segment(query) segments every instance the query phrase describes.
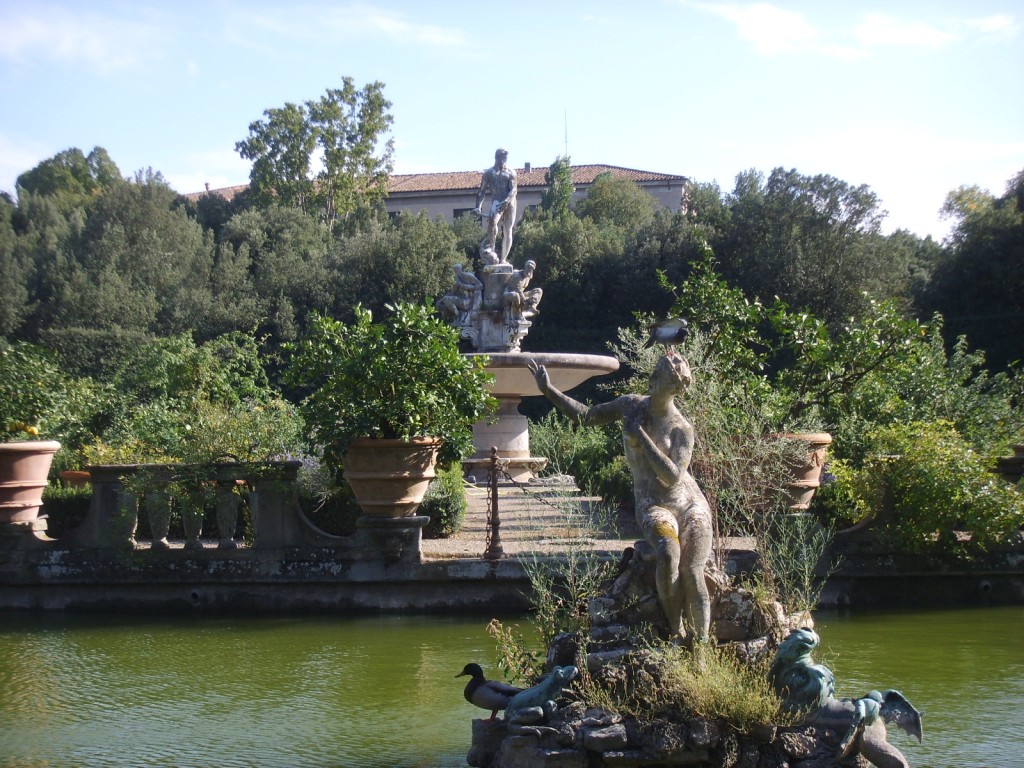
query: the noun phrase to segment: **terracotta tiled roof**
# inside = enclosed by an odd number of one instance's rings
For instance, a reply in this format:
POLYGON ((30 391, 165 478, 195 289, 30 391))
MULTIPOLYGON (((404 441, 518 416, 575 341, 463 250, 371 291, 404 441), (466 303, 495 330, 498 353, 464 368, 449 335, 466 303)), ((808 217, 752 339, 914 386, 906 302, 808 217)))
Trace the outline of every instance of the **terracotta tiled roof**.
MULTIPOLYGON (((478 189, 482 178, 482 171, 461 171, 457 172, 427 173, 394 175, 390 177, 389 193, 419 193, 449 191, 474 191, 478 189)), ((688 178, 684 176, 632 169, 602 164, 572 166, 572 179, 574 184, 591 184, 601 173, 610 173, 614 176, 628 178, 636 182, 667 182, 684 183, 688 178)), ((548 186, 545 177, 548 167, 532 167, 528 173, 525 169, 516 169, 519 188, 548 186)), ((248 188, 247 184, 186 194, 186 198, 194 201, 206 194, 216 194, 230 201, 238 194, 248 188)))
POLYGON ((200 192, 186 193, 183 197, 193 202, 207 194, 214 194, 220 196, 229 202, 237 195, 248 189, 249 184, 243 184, 222 188, 214 189, 210 189, 200 192))
MULTIPOLYGON (((391 176, 389 189, 390 193, 453 191, 477 190, 479 187, 483 171, 463 171, 457 172, 429 173, 397 175, 391 176)), ((631 169, 608 165, 598 164, 572 166, 572 179, 574 184, 591 184, 601 173, 610 173, 614 176, 628 178, 636 182, 685 182, 687 177, 676 175, 631 169)), ((548 186, 545 178, 548 167, 532 167, 528 173, 525 169, 516 169, 519 188, 548 186)))

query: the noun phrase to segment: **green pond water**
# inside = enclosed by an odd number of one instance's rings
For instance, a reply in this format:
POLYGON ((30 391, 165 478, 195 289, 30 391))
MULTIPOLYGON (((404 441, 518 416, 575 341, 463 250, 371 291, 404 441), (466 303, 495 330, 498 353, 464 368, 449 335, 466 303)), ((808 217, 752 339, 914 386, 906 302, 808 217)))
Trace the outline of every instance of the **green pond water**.
MULTIPOLYGON (((168 618, 0 614, 0 768, 176 767, 323 768, 371 766, 440 768, 465 765, 473 718, 487 715, 462 700, 464 678, 453 678, 467 661, 477 661, 495 675, 494 648, 483 618, 386 617, 362 618, 168 618)), ((1024 608, 818 616, 823 644, 817 658, 835 671, 841 696, 859 696, 874 688, 898 688, 925 713, 925 743, 919 746, 902 732, 891 737, 915 767, 1008 768, 1024 765, 1024 608)))

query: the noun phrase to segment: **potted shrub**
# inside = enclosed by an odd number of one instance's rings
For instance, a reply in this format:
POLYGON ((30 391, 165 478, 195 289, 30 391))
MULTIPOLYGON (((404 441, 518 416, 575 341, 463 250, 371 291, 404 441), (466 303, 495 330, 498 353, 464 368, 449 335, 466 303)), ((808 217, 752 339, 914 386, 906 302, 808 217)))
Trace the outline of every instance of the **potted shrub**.
POLYGON ((0 342, 0 453, 0 523, 31 522, 38 518, 53 456, 61 447, 59 442, 45 439, 42 432, 45 421, 57 406, 60 374, 58 369, 48 360, 43 352, 29 344, 0 342))
POLYGON ((322 447, 324 463, 336 471, 341 471, 354 492, 364 514, 373 517, 406 517, 414 514, 432 477, 435 460, 446 466, 472 451, 472 424, 493 413, 496 403, 487 390, 489 379, 484 358, 463 356, 458 351, 458 331, 437 318, 427 306, 402 303, 387 307, 390 315, 376 323, 369 309, 355 307, 355 321, 349 325, 325 316, 315 316, 309 335, 292 347, 293 356, 286 375, 289 382, 307 393, 299 407, 314 444, 322 447), (398 481, 401 487, 393 491, 391 482, 398 481))

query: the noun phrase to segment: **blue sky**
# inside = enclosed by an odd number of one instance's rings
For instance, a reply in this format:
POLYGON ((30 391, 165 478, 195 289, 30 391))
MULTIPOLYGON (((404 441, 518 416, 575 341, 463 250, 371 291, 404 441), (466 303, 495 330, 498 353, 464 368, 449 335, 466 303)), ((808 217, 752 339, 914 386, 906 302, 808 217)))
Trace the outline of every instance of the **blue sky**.
POLYGON ((767 174, 778 165, 805 174, 828 173, 852 184, 871 186, 889 212, 884 229, 904 228, 940 239, 949 228, 938 212, 949 190, 975 184, 1001 195, 1007 180, 1024 167, 1024 6, 1017 0, 901 2, 720 2, 689 0, 458 2, 191 0, 174 2, 0 1, 0 190, 13 193, 16 176, 66 148, 104 146, 126 176, 146 167, 159 171, 180 193, 247 182, 249 166, 233 149, 265 109, 317 98, 348 74, 360 85, 379 79, 393 105, 396 173, 484 169, 499 145, 509 149, 511 165, 545 166, 567 151, 574 164, 600 163, 680 174, 732 190, 735 174, 753 167, 767 174))

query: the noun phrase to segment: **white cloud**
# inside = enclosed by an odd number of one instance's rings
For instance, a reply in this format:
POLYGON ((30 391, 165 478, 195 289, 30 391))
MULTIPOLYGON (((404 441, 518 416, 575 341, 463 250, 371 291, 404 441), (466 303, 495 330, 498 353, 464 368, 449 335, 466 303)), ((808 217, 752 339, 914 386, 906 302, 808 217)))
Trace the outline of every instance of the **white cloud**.
POLYGON ((987 36, 1001 37, 1007 39, 1015 38, 1019 32, 1019 25, 1014 18, 1006 14, 997 14, 981 18, 967 19, 962 24, 987 36))
POLYGON ((819 34, 806 20, 801 13, 782 9, 767 3, 739 4, 685 3, 690 6, 724 18, 735 26, 740 39, 752 43, 757 51, 767 55, 792 52, 815 46, 819 34))
POLYGON ((892 46, 914 46, 939 47, 955 40, 955 36, 923 22, 915 21, 902 21, 882 13, 867 13, 862 22, 853 27, 854 36, 861 44, 872 47, 887 45, 892 46))
POLYGON ((391 43, 422 45, 427 47, 453 50, 463 48, 472 42, 460 28, 418 22, 405 14, 389 11, 357 3, 342 7, 318 6, 304 13, 301 6, 273 12, 266 11, 259 15, 249 12, 234 20, 239 26, 250 25, 278 35, 285 34, 295 38, 320 38, 328 37, 332 39, 385 38, 391 43))
POLYGON ((20 9, 0 22, 0 56, 24 64, 40 59, 63 62, 72 65, 83 65, 102 75, 133 68, 153 57, 156 49, 157 27, 143 22, 116 19, 65 7, 37 7, 20 9))
POLYGON ((852 29, 828 29, 814 25, 802 12, 790 10, 765 2, 743 3, 728 2, 724 3, 677 0, 681 5, 720 17, 733 24, 739 39, 749 43, 759 54, 772 55, 808 52, 821 54, 832 58, 855 60, 870 56, 875 49, 886 47, 921 47, 938 48, 956 42, 968 34, 980 34, 992 38, 1012 39, 1019 33, 1019 26, 1014 18, 1006 13, 970 19, 945 19, 941 25, 917 19, 906 20, 882 13, 865 13, 852 29))

